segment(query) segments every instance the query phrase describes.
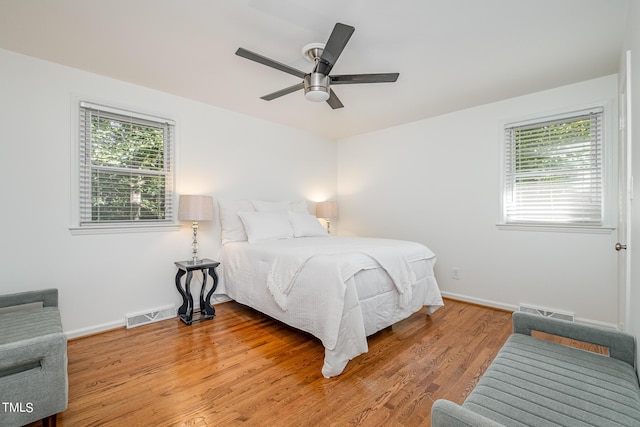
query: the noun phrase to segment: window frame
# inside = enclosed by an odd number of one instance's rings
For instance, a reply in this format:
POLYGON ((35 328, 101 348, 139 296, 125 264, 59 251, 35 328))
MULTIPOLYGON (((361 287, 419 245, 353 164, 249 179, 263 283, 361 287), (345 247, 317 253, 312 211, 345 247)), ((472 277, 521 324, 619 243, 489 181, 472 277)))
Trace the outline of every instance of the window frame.
POLYGON ((588 233, 609 233, 616 228, 611 222, 615 215, 615 208, 611 202, 616 196, 613 177, 615 166, 613 161, 616 157, 617 143, 610 118, 616 114, 610 101, 606 101, 544 114, 537 115, 510 121, 506 121, 501 124, 501 136, 502 140, 500 164, 501 168, 500 185, 500 218, 497 224, 498 229, 525 231, 550 231, 588 233), (507 129, 513 127, 540 124, 579 116, 594 110, 601 110, 601 174, 602 184, 601 205, 602 219, 600 224, 587 224, 574 222, 570 223, 562 222, 527 221, 507 222, 507 199, 510 195, 508 187, 509 181, 507 159, 508 144, 507 129))
MULTIPOLYGON (((73 179, 75 183, 72 194, 72 220, 69 229, 72 235, 85 234, 136 233, 140 232, 169 231, 179 230, 180 225, 177 221, 177 207, 175 192, 176 163, 175 159, 176 145, 176 121, 154 115, 136 112, 129 109, 120 108, 78 99, 73 100, 74 106, 72 110, 74 114, 73 127, 75 131, 75 138, 73 138, 72 161, 73 179), (168 184, 165 188, 165 199, 169 210, 163 220, 120 221, 116 222, 95 222, 83 220, 83 199, 83 176, 86 176, 85 164, 81 158, 83 151, 82 122, 81 117, 84 108, 130 118, 145 122, 167 125, 169 132, 168 139, 165 143, 165 160, 169 175, 168 184)), ((91 191, 90 175, 87 190, 91 191)))

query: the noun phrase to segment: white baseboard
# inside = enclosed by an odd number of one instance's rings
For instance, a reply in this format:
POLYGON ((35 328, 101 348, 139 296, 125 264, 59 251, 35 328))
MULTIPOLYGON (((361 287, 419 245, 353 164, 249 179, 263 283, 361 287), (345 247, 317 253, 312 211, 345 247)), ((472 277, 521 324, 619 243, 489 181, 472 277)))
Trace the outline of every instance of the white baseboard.
POLYGON ((482 299, 459 294, 452 293, 446 292, 441 292, 443 297, 449 298, 461 301, 504 310, 509 311, 518 311, 518 305, 511 305, 489 300, 482 299))
POLYGON ((88 327, 64 332, 68 339, 78 338, 103 332, 114 329, 125 327, 125 323, 124 319, 119 321, 116 321, 88 327))
MULTIPOLYGON (((67 338, 70 339, 78 338, 103 332, 114 329, 123 328, 127 325, 124 319, 123 320, 115 321, 92 326, 87 327, 64 332, 67 338)), ((223 294, 212 295, 212 302, 214 305, 232 300, 231 298, 223 294)), ((199 310, 199 307, 194 307, 194 310, 199 310)))
POLYGON ((220 303, 222 303, 227 302, 232 300, 230 297, 225 294, 214 294, 212 297, 212 301, 213 305, 220 303))
MULTIPOLYGON (((443 297, 461 301, 480 305, 514 312, 519 310, 519 306, 515 305, 507 304, 495 301, 471 297, 464 295, 446 292, 441 292, 443 297)), ((575 317, 575 322, 611 329, 618 329, 617 324, 613 323, 603 322, 585 318, 575 317)))

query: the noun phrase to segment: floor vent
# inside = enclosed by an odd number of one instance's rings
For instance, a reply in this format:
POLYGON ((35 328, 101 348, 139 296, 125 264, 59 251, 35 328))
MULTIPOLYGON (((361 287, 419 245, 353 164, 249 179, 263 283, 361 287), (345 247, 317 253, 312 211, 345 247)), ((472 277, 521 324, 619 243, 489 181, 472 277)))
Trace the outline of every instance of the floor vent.
POLYGON ((556 311, 550 309, 538 307, 522 304, 520 304, 520 311, 534 314, 552 318, 565 320, 573 322, 574 320, 574 314, 572 313, 556 311))
POLYGON ((171 305, 159 308, 146 312, 132 314, 128 314, 125 316, 126 320, 126 327, 131 328, 167 319, 171 318, 176 316, 176 312, 175 305, 171 305))

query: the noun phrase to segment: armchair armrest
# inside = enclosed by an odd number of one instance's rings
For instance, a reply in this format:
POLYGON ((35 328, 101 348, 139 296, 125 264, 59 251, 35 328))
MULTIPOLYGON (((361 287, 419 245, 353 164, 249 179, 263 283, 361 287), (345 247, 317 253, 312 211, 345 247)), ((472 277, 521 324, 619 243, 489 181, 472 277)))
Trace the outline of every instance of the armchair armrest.
POLYGON ((0 307, 8 307, 39 302, 42 302, 44 307, 58 307, 58 290, 53 288, 51 289, 46 289, 34 291, 30 291, 12 294, 0 295, 0 307))
POLYGON ((513 317, 513 331, 520 334, 531 335, 533 330, 606 347, 609 349, 609 356, 627 363, 635 368, 636 352, 636 346, 635 339, 632 335, 619 331, 590 325, 575 323, 564 320, 547 318, 547 317, 521 312, 514 312, 513 317))
POLYGON ((502 425, 479 414, 473 412, 453 402, 442 399, 438 399, 433 404, 431 412, 431 425, 434 427, 503 427, 502 425))
MULTIPOLYGON (((27 412, 0 410, 0 424, 15 426, 29 424, 40 419, 46 418, 63 411, 68 407, 67 345, 66 336, 62 333, 60 325, 54 325, 46 335, 35 336, 0 344, 0 396, 10 398, 12 402, 32 403, 32 411, 27 412), (59 332, 50 332, 55 329, 59 332)), ((56 313, 52 307, 41 311, 49 314, 56 313)), ((54 316, 44 316, 42 321, 51 320, 54 316)), ((54 425, 48 424, 43 421, 43 425, 54 425)), ((11 325, 12 329, 17 322, 11 325)))

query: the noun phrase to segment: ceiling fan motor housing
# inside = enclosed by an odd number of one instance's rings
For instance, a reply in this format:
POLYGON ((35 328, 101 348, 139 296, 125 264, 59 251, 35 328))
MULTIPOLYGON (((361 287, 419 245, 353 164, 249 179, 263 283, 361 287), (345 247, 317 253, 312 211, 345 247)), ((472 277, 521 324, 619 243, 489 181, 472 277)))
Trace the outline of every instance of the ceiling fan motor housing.
POLYGON ((327 100, 330 95, 330 79, 328 76, 321 73, 311 73, 304 76, 304 85, 305 99, 316 102, 322 102, 327 100))

